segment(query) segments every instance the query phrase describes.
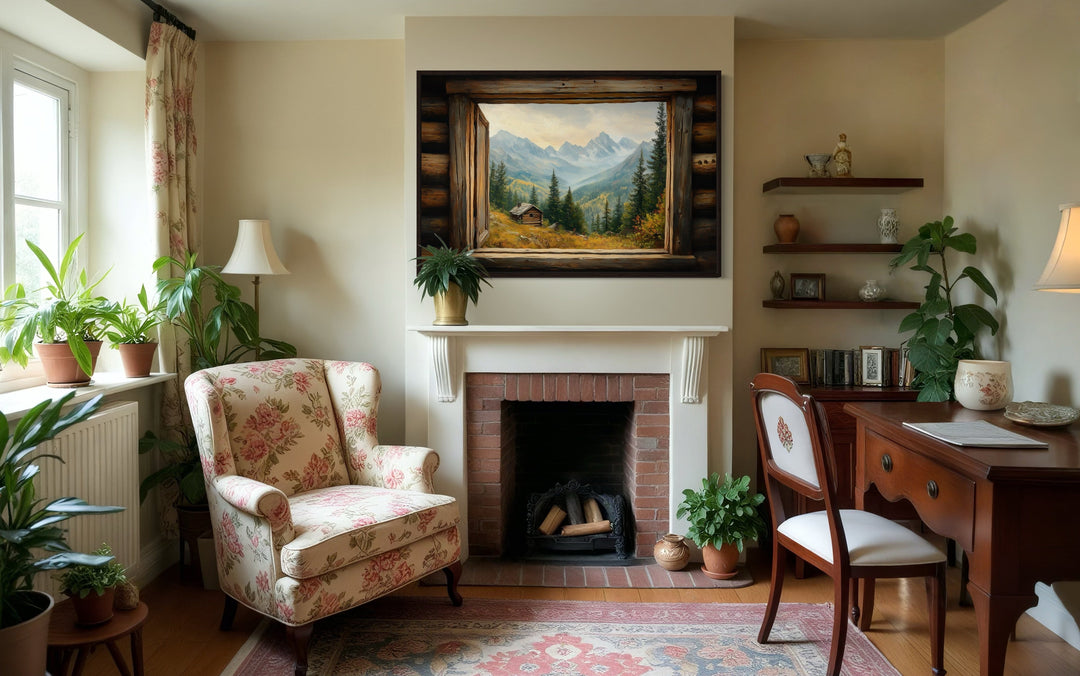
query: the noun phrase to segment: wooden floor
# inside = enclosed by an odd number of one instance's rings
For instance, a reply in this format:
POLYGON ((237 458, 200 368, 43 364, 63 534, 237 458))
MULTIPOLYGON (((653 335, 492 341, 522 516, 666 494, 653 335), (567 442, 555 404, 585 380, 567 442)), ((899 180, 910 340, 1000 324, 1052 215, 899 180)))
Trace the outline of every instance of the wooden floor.
MULTIPOLYGON (((217 676, 259 622, 259 616, 241 607, 231 632, 217 630, 223 595, 178 583, 178 569, 172 569, 143 590, 143 598, 152 609, 143 634, 147 676, 200 675, 217 676)), ((921 580, 879 581, 874 623, 867 635, 902 674, 929 674, 929 652, 924 587, 921 580)), ((466 604, 469 598, 555 599, 624 602, 676 602, 765 603, 769 587, 768 561, 758 553, 750 558, 756 584, 737 590, 673 589, 572 589, 521 587, 462 587, 466 604)), ((1009 645, 1006 675, 1041 675, 1080 674, 1080 653, 1025 615, 1018 624, 1016 640, 1009 645)), ((973 676, 978 674, 978 646, 974 610, 958 606, 959 572, 950 568, 945 665, 949 676, 973 676)), ((787 577, 782 601, 818 603, 832 602, 832 582, 820 575, 801 580, 787 577)), ((91 658, 85 673, 90 676, 117 674, 107 650, 98 650, 91 658)), ((433 603, 446 599, 445 588, 412 586, 397 594, 433 597, 433 603)))

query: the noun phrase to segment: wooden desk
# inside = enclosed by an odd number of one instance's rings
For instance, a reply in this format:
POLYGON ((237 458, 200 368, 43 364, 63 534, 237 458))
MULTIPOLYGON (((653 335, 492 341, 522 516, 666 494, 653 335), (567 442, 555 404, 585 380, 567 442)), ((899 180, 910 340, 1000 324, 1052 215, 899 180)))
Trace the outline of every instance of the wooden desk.
POLYGON ((968 554, 970 565, 969 591, 974 602, 980 638, 980 673, 984 676, 1002 675, 1009 636, 1022 612, 1036 603, 1035 581, 1080 580, 1080 468, 1080 425, 1049 430, 1017 425, 1005 419, 1001 412, 975 412, 953 404, 893 402, 846 404, 845 410, 856 418, 856 506, 874 511, 882 498, 893 501, 904 498, 912 502, 925 524, 937 533, 954 539, 968 554), (1004 428, 1050 443, 1049 449, 996 449, 953 446, 904 427, 901 422, 969 421, 985 419, 1004 428))

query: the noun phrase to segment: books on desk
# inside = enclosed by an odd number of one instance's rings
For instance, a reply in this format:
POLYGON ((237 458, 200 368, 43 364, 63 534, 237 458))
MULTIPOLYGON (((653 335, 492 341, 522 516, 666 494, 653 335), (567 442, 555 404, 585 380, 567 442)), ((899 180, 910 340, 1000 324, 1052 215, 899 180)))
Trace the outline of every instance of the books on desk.
POLYGON ((984 420, 967 422, 922 423, 904 422, 905 426, 951 444, 962 446, 996 447, 1009 448, 1045 448, 1049 446, 1048 442, 1039 441, 1004 429, 984 420))

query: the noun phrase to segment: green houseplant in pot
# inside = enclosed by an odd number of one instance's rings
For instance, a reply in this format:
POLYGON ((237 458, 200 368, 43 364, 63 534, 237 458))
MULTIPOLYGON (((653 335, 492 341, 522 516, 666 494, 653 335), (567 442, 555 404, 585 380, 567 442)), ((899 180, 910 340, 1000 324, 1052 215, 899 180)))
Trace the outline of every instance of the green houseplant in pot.
POLYGON ((684 499, 677 509, 676 518, 686 518, 690 525, 688 536, 702 551, 705 564, 702 569, 710 577, 717 579, 729 579, 735 575, 739 554, 744 550, 744 540, 756 539, 767 532, 767 526, 757 509, 765 499, 761 493, 750 495, 750 476, 734 479, 728 473, 722 483, 717 472, 702 480, 702 486, 699 490, 687 489, 683 491, 684 499))
POLYGON ((46 272, 49 282, 39 295, 31 295, 18 283, 9 286, 0 305, 0 363, 15 362, 25 367, 30 356, 36 351, 43 364, 48 382, 52 384, 84 385, 90 381, 101 345, 97 325, 109 308, 109 300, 93 293, 106 274, 90 283, 85 270, 75 271, 75 259, 81 235, 70 243, 57 268, 42 249, 27 239, 26 243, 46 272))
POLYGON ((483 266, 474 256, 473 250, 456 249, 449 247, 439 239, 439 246, 429 245, 422 248, 422 255, 413 259, 419 264, 414 283, 421 291, 421 299, 430 294, 435 304, 435 315, 434 325, 468 325, 465 315, 469 299, 476 305, 481 289, 481 282, 490 285, 487 272, 483 266))
POLYGON ((160 300, 151 306, 144 285, 137 295, 138 305, 128 303, 126 299, 120 303, 113 304, 106 312, 103 321, 106 327, 105 336, 111 346, 119 350, 126 377, 146 377, 150 374, 157 345, 150 333, 166 319, 164 301, 160 300))
POLYGON ((993 315, 983 307, 974 303, 954 304, 954 293, 961 282, 968 280, 984 294, 997 302, 997 294, 993 285, 979 269, 969 265, 952 277, 949 271, 948 252, 976 254, 976 239, 971 233, 959 233, 951 215, 941 221, 929 222, 921 227, 916 235, 905 243, 900 254, 889 262, 893 269, 914 260, 910 269, 929 275, 924 298, 918 309, 903 318, 899 327, 899 333, 915 332, 908 338, 909 358, 916 372, 912 386, 919 389, 918 401, 947 401, 953 398, 953 387, 959 360, 980 359, 977 336, 985 328, 995 335, 1000 325, 993 315))
POLYGON ((71 598, 78 624, 86 626, 96 625, 107 621, 113 617, 113 605, 116 586, 127 580, 124 567, 117 563, 108 544, 104 543, 92 553, 94 556, 105 557, 108 562, 96 566, 77 564, 68 567, 58 578, 62 592, 71 598))
POLYGON ((11 430, 5 416, 0 415, 0 439, 4 443, 0 452, 0 650, 4 673, 13 676, 44 674, 49 618, 53 602, 49 595, 32 589, 34 575, 38 572, 63 569, 71 565, 101 565, 110 561, 110 557, 72 552, 66 541, 61 522, 80 514, 117 512, 123 507, 92 506, 80 499, 68 497, 47 501, 36 498, 34 481, 45 463, 60 459, 51 455, 33 456, 36 447, 72 425, 88 418, 101 404, 99 396, 63 414, 62 409, 75 396, 73 391, 57 401, 47 400, 35 406, 11 430))

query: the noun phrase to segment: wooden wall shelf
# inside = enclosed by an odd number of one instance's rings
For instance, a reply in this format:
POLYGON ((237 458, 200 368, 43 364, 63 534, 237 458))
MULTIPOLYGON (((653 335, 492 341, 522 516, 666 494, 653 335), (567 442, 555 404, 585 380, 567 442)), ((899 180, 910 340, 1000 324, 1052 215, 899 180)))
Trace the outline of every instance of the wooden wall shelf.
POLYGON ((783 309, 794 309, 831 310, 840 309, 863 310, 900 309, 916 309, 921 305, 917 302, 888 300, 872 302, 866 302, 857 300, 847 301, 791 300, 764 300, 761 305, 766 308, 783 309))
POLYGON ((846 193, 889 194, 903 192, 924 186, 924 179, 920 178, 820 178, 798 177, 779 177, 763 183, 762 193, 802 194, 813 193, 846 193))
POLYGON ((791 254, 812 253, 886 253, 897 254, 901 252, 903 244, 855 243, 779 243, 763 246, 763 253, 791 254))

